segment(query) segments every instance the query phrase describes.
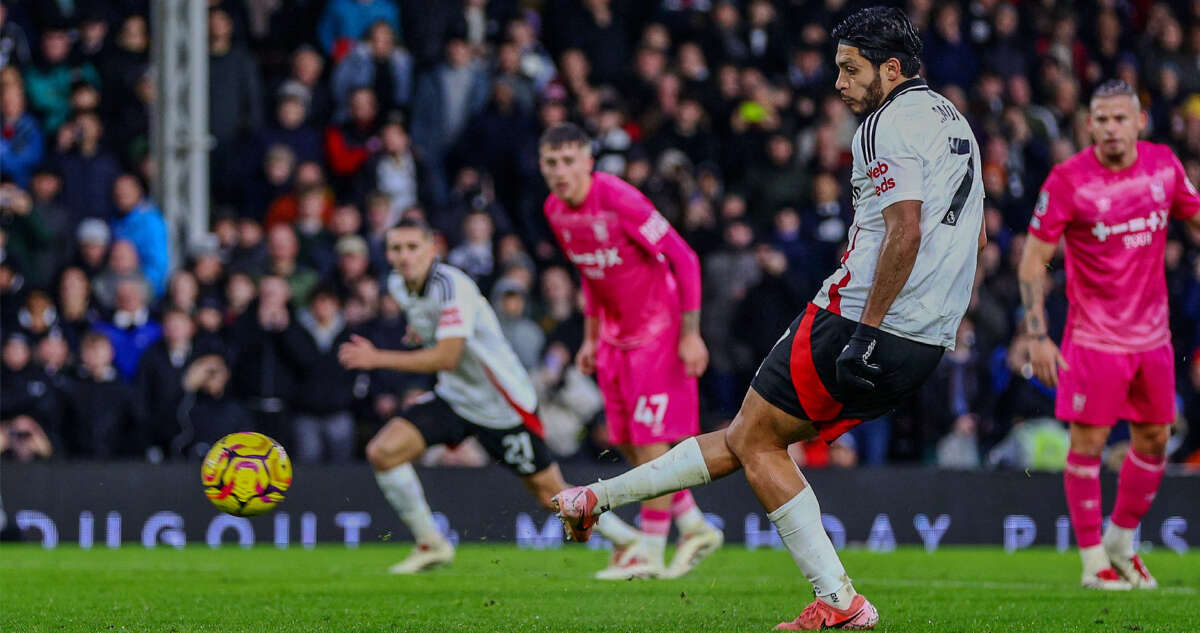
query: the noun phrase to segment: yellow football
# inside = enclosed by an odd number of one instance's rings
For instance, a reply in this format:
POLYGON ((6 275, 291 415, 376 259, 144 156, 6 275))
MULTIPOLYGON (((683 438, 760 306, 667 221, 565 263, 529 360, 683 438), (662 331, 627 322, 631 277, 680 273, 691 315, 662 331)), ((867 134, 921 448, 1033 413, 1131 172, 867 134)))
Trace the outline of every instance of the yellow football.
POLYGON ((269 511, 282 501, 292 482, 292 467, 286 452, 281 445, 268 436, 253 432, 240 432, 227 435, 213 445, 202 463, 201 476, 205 495, 217 508, 232 515, 245 517, 258 515, 269 511))

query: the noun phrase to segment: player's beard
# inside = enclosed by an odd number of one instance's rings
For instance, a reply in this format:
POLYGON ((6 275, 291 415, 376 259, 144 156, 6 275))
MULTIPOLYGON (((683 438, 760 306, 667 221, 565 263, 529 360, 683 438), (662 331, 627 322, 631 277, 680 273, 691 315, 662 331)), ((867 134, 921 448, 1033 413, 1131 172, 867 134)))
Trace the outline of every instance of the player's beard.
POLYGON ((864 113, 869 113, 873 112, 881 105, 884 98, 881 79, 881 74, 877 69, 876 75, 873 81, 867 88, 863 99, 864 113))

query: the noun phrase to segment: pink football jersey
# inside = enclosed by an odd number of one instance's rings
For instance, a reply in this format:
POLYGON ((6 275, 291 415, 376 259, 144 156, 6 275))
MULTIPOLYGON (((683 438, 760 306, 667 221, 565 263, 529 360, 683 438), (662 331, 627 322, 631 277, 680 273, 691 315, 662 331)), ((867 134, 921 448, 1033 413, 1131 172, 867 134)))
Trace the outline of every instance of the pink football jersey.
POLYGON ((1090 146, 1054 168, 1045 182, 1030 223, 1029 233, 1052 244, 1065 235, 1067 288, 1069 307, 1065 338, 1080 346, 1113 352, 1136 352, 1152 349, 1170 342, 1164 262, 1168 218, 1191 219, 1200 209, 1200 197, 1174 153, 1166 146, 1143 141, 1137 144, 1137 161, 1122 171, 1112 171, 1101 164, 1090 146))
POLYGON ((605 342, 622 347, 638 347, 671 328, 677 328, 681 313, 699 308, 699 268, 677 272, 690 278, 682 291, 664 251, 671 248, 686 247, 669 223, 640 191, 614 175, 596 172, 585 200, 578 208, 572 208, 552 192, 546 201, 544 209, 548 222, 567 256, 580 270, 587 303, 587 314, 601 320, 600 336, 605 342))

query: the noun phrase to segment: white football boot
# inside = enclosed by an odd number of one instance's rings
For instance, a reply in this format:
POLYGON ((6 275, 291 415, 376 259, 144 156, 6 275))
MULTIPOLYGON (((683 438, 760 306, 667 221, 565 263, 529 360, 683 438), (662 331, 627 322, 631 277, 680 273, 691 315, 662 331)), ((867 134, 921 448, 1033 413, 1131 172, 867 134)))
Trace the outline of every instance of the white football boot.
POLYGON ((609 566, 595 573, 594 578, 601 580, 621 580, 657 578, 665 571, 661 561, 654 562, 639 538, 624 547, 614 546, 609 566))
POLYGON ((419 543, 405 559, 389 568, 389 573, 405 575, 418 573, 449 564, 454 560, 455 551, 452 545, 443 539, 430 543, 419 543))
POLYGON ((724 537, 722 532, 706 522, 703 529, 681 535, 676 551, 671 563, 660 577, 665 578, 676 578, 684 576, 697 566, 701 561, 719 549, 724 544, 724 537))

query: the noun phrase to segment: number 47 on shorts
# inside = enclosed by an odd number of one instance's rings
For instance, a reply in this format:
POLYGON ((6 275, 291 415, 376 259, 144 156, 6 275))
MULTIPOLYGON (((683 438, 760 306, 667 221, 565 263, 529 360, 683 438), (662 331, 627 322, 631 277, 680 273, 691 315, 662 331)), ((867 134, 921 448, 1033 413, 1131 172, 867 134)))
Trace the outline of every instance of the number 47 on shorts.
POLYGON ((669 396, 666 392, 657 394, 640 396, 637 401, 633 418, 636 422, 651 428, 652 433, 659 434, 663 432, 663 422, 668 408, 669 396))

